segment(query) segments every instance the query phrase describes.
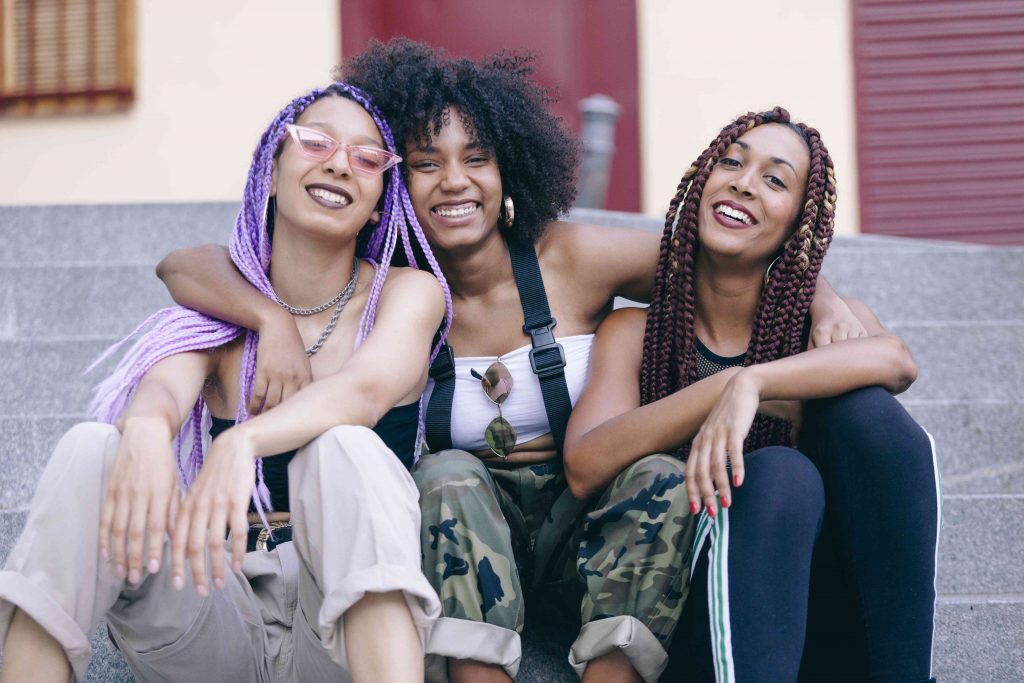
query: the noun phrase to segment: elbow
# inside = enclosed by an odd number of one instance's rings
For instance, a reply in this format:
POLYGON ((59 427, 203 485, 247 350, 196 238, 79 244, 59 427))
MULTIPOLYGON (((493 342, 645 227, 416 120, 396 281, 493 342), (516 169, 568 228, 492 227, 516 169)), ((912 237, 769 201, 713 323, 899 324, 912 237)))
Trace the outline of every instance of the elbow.
POLYGON ((177 249, 166 255, 157 265, 155 271, 156 276, 162 281, 166 283, 169 277, 173 277, 173 275, 180 271, 180 264, 187 258, 184 254, 188 249, 177 249))
POLYGON ((578 500, 585 500, 593 496, 597 491, 595 483, 586 477, 586 470, 582 465, 578 447, 571 447, 568 443, 563 450, 563 462, 567 484, 571 494, 578 500))
POLYGON ((891 373, 889 381, 885 384, 885 388, 892 394, 898 394, 907 390, 917 378, 918 370, 910 351, 903 340, 894 336, 889 336, 887 340, 890 344, 892 357, 891 364, 891 373))

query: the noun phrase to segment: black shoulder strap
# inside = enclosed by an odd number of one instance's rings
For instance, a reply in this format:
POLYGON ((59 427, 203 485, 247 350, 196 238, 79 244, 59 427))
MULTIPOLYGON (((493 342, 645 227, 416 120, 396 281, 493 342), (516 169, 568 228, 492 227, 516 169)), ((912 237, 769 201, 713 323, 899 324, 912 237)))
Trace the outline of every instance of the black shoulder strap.
MULTIPOLYGON (((530 335, 532 346, 529 356, 533 371, 538 376, 547 415, 557 451, 561 454, 567 424, 572 407, 564 374, 565 360, 563 348, 555 339, 552 331, 557 322, 551 315, 535 250, 531 243, 515 240, 508 241, 513 270, 524 314, 524 333, 530 335)), ((430 367, 430 375, 434 382, 434 388, 425 415, 426 438, 429 449, 433 452, 451 448, 451 414, 455 383, 454 353, 446 343, 430 367)))
POLYGON ((430 377, 434 380, 434 386, 425 415, 425 436, 430 452, 436 452, 451 448, 451 415, 455 384, 455 370, 453 349, 447 344, 442 345, 429 370, 430 377))
POLYGON ((563 348, 555 339, 552 331, 557 322, 551 315, 535 248, 532 243, 512 239, 508 241, 514 273, 524 314, 524 332, 531 337, 532 348, 529 355, 532 369, 538 377, 549 422, 557 453, 561 453, 564 442, 566 427, 572 407, 564 372, 566 362, 563 348))

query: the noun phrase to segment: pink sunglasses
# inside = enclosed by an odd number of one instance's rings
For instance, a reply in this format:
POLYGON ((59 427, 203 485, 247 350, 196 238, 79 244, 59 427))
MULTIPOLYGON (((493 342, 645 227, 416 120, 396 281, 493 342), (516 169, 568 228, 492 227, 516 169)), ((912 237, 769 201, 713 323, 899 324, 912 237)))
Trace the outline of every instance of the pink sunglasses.
POLYGON ((304 155, 318 161, 325 161, 334 156, 339 148, 344 150, 353 169, 363 173, 375 175, 383 172, 402 161, 402 157, 380 148, 368 146, 351 145, 340 142, 317 130, 292 124, 286 124, 286 129, 304 155))

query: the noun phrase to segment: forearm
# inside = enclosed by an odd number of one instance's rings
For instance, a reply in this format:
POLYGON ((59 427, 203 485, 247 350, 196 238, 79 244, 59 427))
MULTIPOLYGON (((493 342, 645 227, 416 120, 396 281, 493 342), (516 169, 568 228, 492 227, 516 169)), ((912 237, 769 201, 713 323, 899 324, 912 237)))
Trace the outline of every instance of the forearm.
POLYGON ((671 452, 691 441, 698 431, 729 380, 739 372, 741 368, 728 368, 653 403, 636 408, 606 421, 577 438, 567 441, 565 449, 566 471, 570 486, 577 497, 586 498, 602 490, 624 469, 637 460, 653 453, 671 452))
POLYGON ((157 267, 156 274, 164 282, 175 301, 179 304, 219 319, 253 330, 259 330, 272 321, 293 324, 290 317, 284 309, 258 291, 237 271, 226 249, 217 245, 203 245, 174 251, 167 255, 157 267))
POLYGON ((336 374, 308 385, 272 410, 253 417, 235 428, 239 432, 236 436, 250 440, 254 455, 263 457, 289 451, 303 446, 333 427, 340 425, 354 425, 372 427, 391 406, 385 404, 389 400, 379 396, 379 390, 344 370, 336 374))
POLYGON ((761 400, 803 400, 835 396, 866 386, 880 385, 895 394, 906 390, 916 377, 916 368, 902 340, 890 335, 879 335, 871 337, 852 339, 812 349, 796 355, 770 362, 745 368, 743 374, 755 381, 761 400))

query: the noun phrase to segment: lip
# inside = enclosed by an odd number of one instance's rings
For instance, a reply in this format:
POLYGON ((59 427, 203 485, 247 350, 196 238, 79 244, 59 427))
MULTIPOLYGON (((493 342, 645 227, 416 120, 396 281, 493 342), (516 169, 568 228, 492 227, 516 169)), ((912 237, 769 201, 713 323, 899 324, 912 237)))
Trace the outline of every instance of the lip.
POLYGON ((349 192, 338 186, 324 183, 315 183, 306 186, 305 189, 312 200, 321 206, 333 210, 340 210, 352 205, 354 199, 349 192), (347 200, 347 204, 341 206, 325 200, 308 193, 314 189, 322 189, 342 196, 347 200))
POLYGON ((729 200, 721 200, 714 203, 711 207, 712 216, 717 222, 725 227, 738 230, 750 228, 756 226, 759 222, 746 207, 736 202, 729 200), (751 226, 745 223, 731 218, 720 213, 716 209, 721 206, 726 206, 744 214, 752 221, 751 226))

